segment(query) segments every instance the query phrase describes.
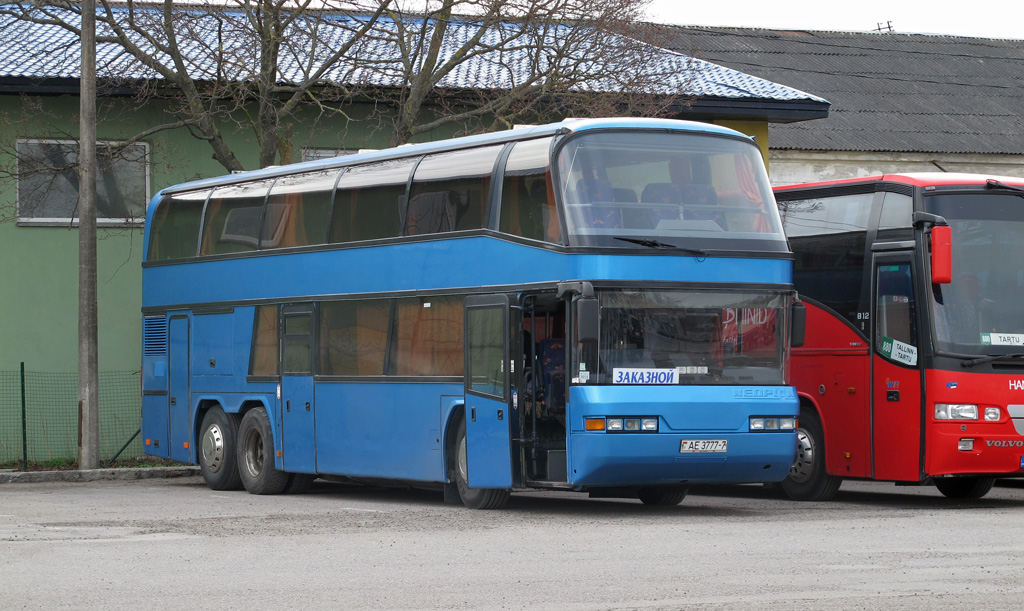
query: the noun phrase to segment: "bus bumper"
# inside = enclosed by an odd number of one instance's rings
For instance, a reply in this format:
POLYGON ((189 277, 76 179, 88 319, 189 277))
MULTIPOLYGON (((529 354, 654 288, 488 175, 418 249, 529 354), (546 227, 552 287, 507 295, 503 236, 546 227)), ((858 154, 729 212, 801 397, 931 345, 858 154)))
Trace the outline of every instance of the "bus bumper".
POLYGON ((702 434, 698 435, 653 433, 647 434, 573 433, 569 441, 568 479, 571 484, 582 487, 641 485, 667 485, 685 483, 750 483, 782 481, 788 474, 795 456, 796 433, 765 433, 702 434), (683 441, 692 439, 725 440, 729 443, 725 452, 681 452, 683 441))

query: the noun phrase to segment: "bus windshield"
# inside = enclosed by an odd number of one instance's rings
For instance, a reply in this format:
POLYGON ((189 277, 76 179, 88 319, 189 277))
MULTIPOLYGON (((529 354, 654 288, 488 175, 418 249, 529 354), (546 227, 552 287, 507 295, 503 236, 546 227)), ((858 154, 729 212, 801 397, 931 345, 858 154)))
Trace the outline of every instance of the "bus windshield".
POLYGON ((564 206, 570 245, 631 248, 652 247, 724 248, 723 239, 744 240, 733 247, 767 251, 785 251, 787 247, 774 197, 769 185, 758 147, 747 141, 696 133, 680 134, 651 132, 583 134, 568 141, 558 154, 559 188, 564 206))
POLYGON ((577 366, 580 383, 603 384, 673 384, 696 385, 753 384, 782 385, 784 381, 786 307, 791 299, 788 294, 777 291, 659 290, 618 289, 597 291, 601 311, 600 336, 597 346, 583 346, 577 366))
POLYGON ((947 194, 926 197, 927 211, 944 216, 952 229, 953 280, 949 284, 933 285, 933 303, 936 331, 936 346, 939 351, 974 355, 1019 353, 1024 345, 1024 318, 1021 314, 1021 305, 1024 301, 1024 271, 1005 263, 1024 259, 1024 199, 1019 195, 989 193, 947 194))

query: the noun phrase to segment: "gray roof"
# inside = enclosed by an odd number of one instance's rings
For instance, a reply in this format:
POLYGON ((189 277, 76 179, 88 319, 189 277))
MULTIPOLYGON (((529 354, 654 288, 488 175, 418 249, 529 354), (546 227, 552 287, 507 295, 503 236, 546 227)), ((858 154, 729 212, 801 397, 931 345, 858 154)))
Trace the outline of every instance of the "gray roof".
POLYGON ((663 32, 673 48, 684 50, 698 57, 827 98, 832 104, 828 118, 771 127, 772 148, 808 150, 1024 154, 1024 41, 924 35, 665 26, 663 32))
MULTIPOLYGON (((752 114, 776 120, 798 120, 827 115, 827 101, 811 94, 726 67, 695 60, 677 51, 658 49, 653 68, 661 77, 654 93, 691 96, 703 101, 718 100, 720 104, 760 109, 752 114), (696 78, 689 78, 688 68, 697 65, 696 78)), ((77 81, 80 68, 78 36, 61 27, 16 20, 9 15, 0 15, 0 91, 41 90, 41 82, 56 80, 77 81)), ((218 74, 210 51, 224 44, 236 55, 234 78, 250 78, 259 64, 256 47, 242 35, 231 41, 231 35, 243 31, 246 15, 226 9, 212 14, 196 11, 189 14, 195 18, 189 25, 193 40, 182 47, 192 74, 198 78, 218 74), (227 36, 227 41, 218 41, 218 36, 227 36), (216 22, 228 21, 230 28, 216 22)), ((439 83, 439 87, 461 89, 506 88, 520 81, 531 60, 522 49, 501 49, 473 56, 439 83)), ((397 59, 390 67, 386 63, 371 70, 342 61, 336 63, 324 78, 333 82, 389 87, 402 86, 402 73, 397 59)), ((138 79, 158 78, 156 74, 111 44, 100 44, 97 49, 98 75, 138 79)), ((280 81, 300 80, 310 47, 299 44, 282 54, 280 81)), ((356 17, 327 13, 323 19, 336 23, 334 29, 325 26, 316 34, 329 42, 316 48, 332 47, 351 34, 356 17)), ((478 30, 478 23, 454 20, 449 27, 450 37, 441 58, 449 57, 478 30)), ((384 35, 375 41, 368 39, 362 51, 377 59, 398 56, 384 35)), ((284 36, 291 40, 310 40, 307 24, 299 19, 284 36)), ((149 10, 154 35, 159 35, 160 11, 136 7, 134 18, 149 10)), ((588 88, 616 92, 617 83, 610 80, 589 83, 588 88)), ((385 19, 379 23, 383 30, 394 30, 395 24, 385 19)), ((77 24, 78 16, 62 10, 65 20, 77 24)), ((154 49, 144 41, 136 40, 142 49, 154 49)), ((549 36, 565 35, 564 29, 545 34, 549 36)), ((496 28, 520 27, 500 23, 496 28)))

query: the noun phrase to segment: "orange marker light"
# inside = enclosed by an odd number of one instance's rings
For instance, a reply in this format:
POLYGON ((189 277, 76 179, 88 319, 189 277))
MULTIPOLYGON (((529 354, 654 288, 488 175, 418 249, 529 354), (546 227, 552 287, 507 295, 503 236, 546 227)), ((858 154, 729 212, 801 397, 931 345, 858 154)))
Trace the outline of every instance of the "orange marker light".
POLYGON ((585 430, 590 431, 604 431, 606 426, 604 418, 585 418, 585 430))
POLYGON ((188 449, 189 447, 189 442, 185 441, 183 445, 185 449, 188 449))
POLYGON ((151 439, 146 439, 145 441, 145 445, 147 446, 151 445, 151 439))

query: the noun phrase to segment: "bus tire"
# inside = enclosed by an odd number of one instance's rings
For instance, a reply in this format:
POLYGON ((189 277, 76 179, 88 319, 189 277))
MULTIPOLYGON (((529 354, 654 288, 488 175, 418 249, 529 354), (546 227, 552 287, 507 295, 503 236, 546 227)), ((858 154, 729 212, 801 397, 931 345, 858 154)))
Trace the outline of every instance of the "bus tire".
POLYGON ((299 473, 293 473, 289 475, 288 482, 284 491, 285 494, 302 494, 308 490, 316 477, 315 475, 299 473))
POLYGON ((238 470, 244 488, 251 494, 265 495, 283 493, 289 482, 289 474, 276 469, 274 465, 274 449, 272 432, 266 411, 261 408, 256 408, 248 411, 242 419, 239 427, 237 451, 238 470))
POLYGON ((793 465, 787 477, 781 484, 782 489, 790 499, 800 501, 826 501, 832 499, 838 491, 842 481, 840 478, 827 473, 825 463, 825 443, 822 425, 817 414, 811 410, 801 410, 797 432, 797 450, 793 465))
POLYGON ((240 419, 237 414, 226 414, 219 405, 215 405, 205 412, 200 428, 198 460, 201 474, 207 486, 213 490, 236 490, 242 488, 236 457, 236 442, 240 419))
POLYGON ((683 486, 663 486, 661 487, 646 487, 640 488, 637 492, 637 496, 642 503, 646 505, 657 506, 671 506, 680 504, 688 492, 688 488, 683 486))
POLYGON ((996 478, 962 477, 955 478, 945 478, 933 480, 937 488, 945 497, 956 499, 978 499, 983 497, 993 488, 996 478))
POLYGON ((465 419, 460 419, 456 434, 454 449, 450 454, 449 477, 455 482, 459 496, 465 506, 472 509, 495 509, 503 507, 510 498, 510 490, 502 489, 470 488, 468 484, 468 467, 465 419))

